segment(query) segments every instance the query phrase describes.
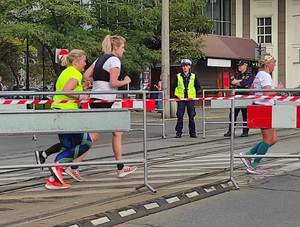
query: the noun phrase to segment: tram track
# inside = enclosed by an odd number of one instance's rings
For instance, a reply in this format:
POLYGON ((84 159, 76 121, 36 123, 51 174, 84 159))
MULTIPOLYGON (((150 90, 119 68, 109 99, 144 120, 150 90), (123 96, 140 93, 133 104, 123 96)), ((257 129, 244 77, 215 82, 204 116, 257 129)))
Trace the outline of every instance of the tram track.
MULTIPOLYGON (((218 154, 224 152, 224 147, 217 148, 215 147, 202 149, 200 148, 195 151, 194 150, 187 152, 182 156, 177 157, 169 154, 160 156, 158 161, 157 158, 148 158, 148 166, 152 167, 159 164, 165 164, 174 162, 181 161, 218 154), (164 158, 169 158, 171 159, 160 160, 164 158)), ((41 180, 45 178, 45 176, 36 176, 29 179, 21 180, 17 182, 12 182, 0 184, 0 195, 14 192, 26 189, 32 187, 40 187, 44 185, 44 182, 33 182, 41 180), (31 185, 24 185, 20 186, 20 184, 29 183, 27 182, 31 182, 31 185), (12 188, 3 189, 3 187, 10 187, 12 188)), ((228 138, 221 138, 219 139, 215 139, 208 141, 196 142, 188 144, 178 145, 167 147, 157 148, 148 150, 148 154, 160 151, 184 148, 188 150, 196 146, 213 143, 219 143, 223 141, 229 142, 228 138)), ((248 148, 257 141, 256 135, 252 135, 253 139, 245 141, 239 144, 235 144, 235 149, 239 149, 248 148)), ((34 173, 36 174, 33 169, 29 168, 31 169, 12 170, 5 172, 0 172, 0 178, 6 174, 10 173, 14 173, 22 171, 25 171, 24 175, 30 175, 34 173)), ((279 136, 281 141, 285 141, 289 139, 299 137, 299 133, 295 132, 288 135, 279 136)), ((101 170, 93 172, 86 175, 87 176, 91 176, 99 174, 108 174, 114 172, 114 170, 101 170)), ((90 159, 87 161, 97 161, 109 159, 114 158, 114 156, 105 156, 107 157, 102 157, 90 159)), ((141 151, 136 151, 128 154, 124 154, 124 158, 129 158, 135 155, 143 153, 142 149, 141 151)), ((88 167, 82 170, 83 173, 92 170, 97 170, 97 167, 88 167)), ((276 158, 271 158, 267 160, 268 163, 274 161, 276 158)), ((215 175, 220 174, 219 170, 215 171, 215 175)), ((228 167, 221 171, 225 172, 228 171, 228 167)), ((227 149, 229 150, 228 144, 226 144, 227 149)), ((143 165, 138 165, 139 167, 143 167, 143 165)), ((300 152, 296 152, 297 154, 300 152)))
MULTIPOLYGON (((169 154, 160 156, 161 160, 159 160, 155 157, 149 157, 149 166, 154 167, 159 164, 165 164, 178 161, 182 161, 199 157, 203 157, 211 155, 215 155, 224 152, 224 148, 229 150, 228 146, 229 140, 224 138, 220 138, 206 143, 200 142, 179 146, 166 147, 159 149, 150 149, 149 154, 153 154, 157 151, 165 151, 170 150, 170 153, 175 150, 175 155, 169 154), (201 144, 217 143, 221 143, 220 147, 204 148, 201 149, 201 144), (179 156, 176 156, 176 149, 180 149, 185 147, 188 152, 181 152, 179 156), (223 141, 227 141, 226 146, 224 145, 223 141), (163 159, 165 158, 172 158, 170 159, 163 159)), ((28 216, 5 224, 6 225, 15 225, 13 226, 21 225, 30 226, 30 223, 45 220, 69 213, 75 210, 84 209, 93 206, 105 205, 125 199, 134 199, 135 197, 149 193, 145 188, 143 190, 126 193, 112 197, 99 199, 95 198, 95 200, 84 203, 77 204, 70 207, 58 208, 57 210, 37 215, 28 216)), ((187 177, 167 183, 158 185, 154 188, 161 189, 170 186, 203 178, 211 177, 228 173, 230 167, 228 167, 197 175, 198 176, 187 177)), ((256 142, 258 137, 257 135, 251 135, 247 141, 238 141, 239 143, 234 147, 237 149, 249 148, 252 144, 256 142)), ((291 134, 279 136, 281 141, 286 141, 295 138, 299 138, 299 133, 289 133, 291 134)), ((32 182, 31 187, 35 188, 42 187, 44 183, 33 183, 37 180, 39 180, 43 177, 29 179, 25 182, 32 182)), ((0 190, 0 195, 24 190, 30 186, 12 189, 11 190, 4 192, 0 190)), ((266 160, 268 164, 276 160, 275 159, 274 158, 266 160)), ((235 170, 242 168, 242 165, 236 165, 235 170)), ((128 158, 134 156, 133 154, 128 154, 124 157, 128 158)), ((93 160, 102 160, 109 157, 103 157, 93 160)), ((87 176, 91 176, 99 173, 88 174, 87 176)), ((242 176, 246 174, 240 174, 235 177, 242 176)), ((95 169, 95 167, 90 167, 89 169, 95 169)), ((115 171, 104 171, 108 173, 115 171)), ((140 150, 138 154, 143 153, 140 150)), ((88 171, 86 169, 82 171, 88 171)), ((105 173, 100 171, 98 172, 105 173)))

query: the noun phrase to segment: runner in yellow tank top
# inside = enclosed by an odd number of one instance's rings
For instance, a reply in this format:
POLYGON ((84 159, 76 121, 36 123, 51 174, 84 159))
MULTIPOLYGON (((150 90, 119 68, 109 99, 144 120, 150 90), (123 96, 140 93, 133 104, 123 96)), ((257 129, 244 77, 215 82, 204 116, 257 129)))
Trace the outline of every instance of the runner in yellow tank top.
MULTIPOLYGON (((70 81, 72 81, 72 83, 76 84, 73 90, 71 91, 79 91, 77 92, 83 91, 82 81, 83 77, 80 71, 73 66, 68 66, 60 75, 56 83, 56 91, 63 91, 66 84, 70 81)), ((61 104, 59 103, 55 103, 51 105, 52 108, 65 109, 78 109, 78 104, 76 103, 65 103, 61 104)), ((74 98, 79 98, 77 97, 68 96, 64 95, 55 95, 52 100, 74 100, 74 98)))
MULTIPOLYGON (((83 91, 82 80, 82 76, 81 72, 83 71, 86 64, 86 55, 84 51, 75 49, 70 52, 66 57, 65 55, 62 61, 62 65, 67 65, 68 67, 62 72, 57 81, 56 86, 56 91, 83 91)), ((61 152, 57 155, 55 159, 55 163, 65 163, 72 162, 78 158, 83 158, 85 153, 91 148, 92 142, 99 138, 97 133, 74 133, 72 134, 59 134, 58 136, 62 147, 61 152)), ((48 189, 66 189, 71 186, 65 182, 62 175, 64 168, 58 165, 58 166, 48 168, 50 169, 51 175, 48 180, 45 186, 48 189)), ((67 100, 82 99, 86 99, 89 97, 86 95, 55 95, 54 100, 67 100)), ((77 109, 79 104, 73 103, 62 103, 60 104, 53 104, 51 108, 62 109, 77 109)), ((66 169, 70 172, 74 173, 70 167, 66 169)))

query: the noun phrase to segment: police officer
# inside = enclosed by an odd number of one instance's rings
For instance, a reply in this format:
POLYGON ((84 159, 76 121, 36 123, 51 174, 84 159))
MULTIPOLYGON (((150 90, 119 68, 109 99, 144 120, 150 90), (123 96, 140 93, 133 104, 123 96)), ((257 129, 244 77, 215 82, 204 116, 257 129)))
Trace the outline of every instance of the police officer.
MULTIPOLYGON (((235 75, 231 77, 231 88, 240 89, 247 89, 251 88, 251 86, 255 77, 254 76, 248 68, 249 62, 244 60, 239 60, 237 66, 238 64, 238 71, 235 75)), ((243 124, 244 127, 242 132, 241 137, 248 137, 249 128, 245 128, 247 127, 247 109, 245 108, 235 108, 234 119, 237 120, 238 115, 241 110, 242 114, 242 118, 244 123, 243 124)), ((231 135, 231 126, 229 123, 229 126, 228 131, 223 135, 226 137, 230 137, 231 135)), ((229 115, 229 119, 231 122, 231 111, 229 115)), ((245 95, 247 93, 240 93, 245 95)))
MULTIPOLYGON (((191 68, 192 64, 191 60, 187 59, 183 59, 181 62, 181 73, 176 74, 175 83, 175 96, 178 98, 196 98, 196 94, 200 87, 199 81, 194 73, 191 73, 191 68)), ((181 138, 182 134, 183 124, 183 118, 185 111, 186 107, 189 119, 189 133, 191 138, 196 138, 196 132, 194 118, 196 114, 195 109, 195 101, 177 101, 177 123, 175 128, 176 132, 176 138, 181 138)))

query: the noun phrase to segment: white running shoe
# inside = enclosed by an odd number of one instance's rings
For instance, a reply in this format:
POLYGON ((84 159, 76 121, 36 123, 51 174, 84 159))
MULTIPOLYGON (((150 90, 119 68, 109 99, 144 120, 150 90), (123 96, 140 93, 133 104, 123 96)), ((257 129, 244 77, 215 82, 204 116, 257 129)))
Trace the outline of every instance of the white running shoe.
POLYGON ((265 171, 260 168, 254 168, 251 166, 247 168, 247 172, 251 174, 262 175, 262 174, 266 174, 266 171, 265 171))
POLYGON ((83 181, 83 179, 80 174, 79 170, 75 169, 73 169, 70 167, 69 167, 65 169, 65 173, 66 173, 74 179, 79 182, 83 181))
POLYGON ((136 171, 137 167, 135 166, 124 166, 123 169, 119 170, 117 170, 118 177, 121 178, 122 178, 136 171))
MULTIPOLYGON (((241 158, 242 163, 248 168, 252 167, 251 166, 251 158, 241 158)), ((241 151, 240 154, 241 156, 244 155, 241 151)))

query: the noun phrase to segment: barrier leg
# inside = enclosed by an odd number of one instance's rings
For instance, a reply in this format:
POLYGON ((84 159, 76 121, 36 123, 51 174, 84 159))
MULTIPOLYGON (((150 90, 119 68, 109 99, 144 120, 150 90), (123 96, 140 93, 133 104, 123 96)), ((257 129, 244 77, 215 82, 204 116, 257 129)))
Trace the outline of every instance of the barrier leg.
POLYGON ((146 93, 143 93, 143 130, 143 140, 144 158, 144 184, 136 187, 136 190, 138 190, 144 187, 146 187, 151 191, 154 193, 158 192, 148 183, 148 170, 147 153, 147 128, 146 111, 146 93))
POLYGON ((239 187, 238 185, 234 179, 234 172, 233 174, 234 168, 234 138, 235 132, 234 134, 235 126, 235 121, 234 117, 235 111, 235 100, 234 98, 235 92, 233 89, 232 94, 233 99, 231 101, 231 123, 230 128, 231 126, 231 131, 230 146, 230 179, 234 185, 236 189, 239 189, 239 187))
MULTIPOLYGON (((35 148, 34 152, 38 152, 38 139, 36 135, 34 134, 33 134, 32 138, 32 142, 33 140, 35 144, 35 148)), ((40 161, 36 159, 37 164, 42 164, 38 162, 40 161)), ((42 170, 45 168, 41 167, 41 171, 42 170)))
POLYGON ((166 132, 165 117, 165 110, 164 97, 164 93, 163 91, 161 96, 162 98, 161 104, 162 102, 162 138, 165 139, 166 137, 166 132))
POLYGON ((205 92, 203 89, 203 93, 202 95, 203 99, 202 103, 203 101, 202 108, 202 138, 205 138, 206 136, 206 131, 205 116, 206 118, 205 111, 205 92))

